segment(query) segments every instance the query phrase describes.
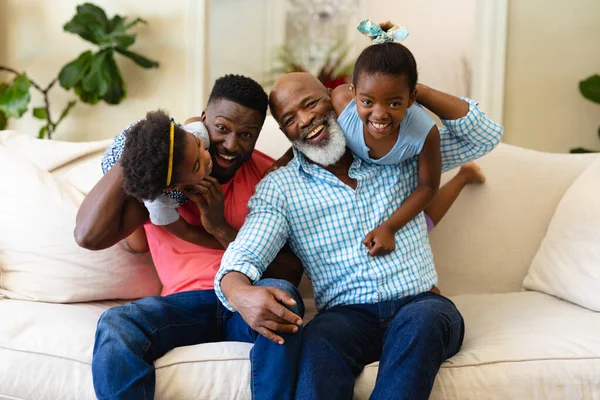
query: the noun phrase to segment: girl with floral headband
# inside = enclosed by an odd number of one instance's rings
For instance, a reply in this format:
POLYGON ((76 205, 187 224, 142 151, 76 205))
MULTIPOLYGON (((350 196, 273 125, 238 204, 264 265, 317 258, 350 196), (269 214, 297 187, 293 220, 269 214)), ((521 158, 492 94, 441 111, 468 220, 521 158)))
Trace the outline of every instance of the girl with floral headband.
POLYGON ((409 159, 418 164, 418 176, 406 178, 418 180, 418 185, 391 217, 366 235, 364 243, 372 256, 384 255, 395 249, 395 234, 427 207, 438 192, 441 173, 441 157, 439 131, 432 118, 416 101, 417 67, 415 59, 410 51, 395 40, 403 40, 408 34, 406 28, 388 22, 377 25, 367 19, 359 23, 358 30, 373 39, 373 44, 362 51, 355 64, 352 84, 339 86, 332 93, 332 101, 340 125, 345 133, 348 147, 360 158, 374 164, 399 164, 409 159))

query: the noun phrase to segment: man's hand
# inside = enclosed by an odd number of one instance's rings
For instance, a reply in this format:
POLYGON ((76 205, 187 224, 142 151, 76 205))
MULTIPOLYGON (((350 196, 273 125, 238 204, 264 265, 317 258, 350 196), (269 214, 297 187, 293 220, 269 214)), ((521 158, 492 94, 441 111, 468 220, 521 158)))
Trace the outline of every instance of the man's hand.
POLYGON ((281 345, 284 345, 284 339, 275 333, 296 333, 303 322, 301 318, 286 308, 284 305, 292 306, 296 305, 296 301, 291 298, 287 293, 279 289, 272 287, 268 287, 244 285, 236 287, 235 293, 229 300, 230 304, 237 310, 249 326, 268 339, 281 345))
POLYGON ((224 215, 224 196, 219 183, 215 178, 209 176, 195 186, 183 188, 185 195, 193 201, 199 208, 201 215, 201 222, 205 230, 209 233, 213 235, 218 231, 228 224, 224 215))
POLYGON ((394 232, 384 225, 381 225, 376 228, 368 233, 365 238, 363 243, 368 248, 370 256, 379 256, 388 254, 393 251, 396 247, 395 243, 394 232))

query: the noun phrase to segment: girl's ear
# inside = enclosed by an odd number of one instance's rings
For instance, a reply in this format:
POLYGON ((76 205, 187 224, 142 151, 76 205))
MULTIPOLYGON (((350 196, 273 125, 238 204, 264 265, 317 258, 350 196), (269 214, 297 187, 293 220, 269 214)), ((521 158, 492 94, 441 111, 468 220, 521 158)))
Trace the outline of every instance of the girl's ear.
POLYGON ((407 108, 411 107, 415 101, 417 96, 417 90, 416 88, 410 93, 409 97, 408 106, 407 108))
POLYGON ((352 95, 353 98, 356 99, 356 90, 353 84, 352 85, 351 83, 350 88, 352 95))

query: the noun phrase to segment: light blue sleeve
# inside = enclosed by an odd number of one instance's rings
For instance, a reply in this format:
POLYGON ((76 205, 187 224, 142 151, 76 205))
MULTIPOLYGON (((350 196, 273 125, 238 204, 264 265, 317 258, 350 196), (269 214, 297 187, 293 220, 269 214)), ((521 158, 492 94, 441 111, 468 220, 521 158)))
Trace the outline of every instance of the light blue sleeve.
POLYGON ((408 109, 400 126, 400 137, 402 141, 407 147, 407 151, 403 159, 411 158, 419 154, 424 146, 424 143, 435 122, 432 118, 422 106, 415 101, 412 106, 408 109))

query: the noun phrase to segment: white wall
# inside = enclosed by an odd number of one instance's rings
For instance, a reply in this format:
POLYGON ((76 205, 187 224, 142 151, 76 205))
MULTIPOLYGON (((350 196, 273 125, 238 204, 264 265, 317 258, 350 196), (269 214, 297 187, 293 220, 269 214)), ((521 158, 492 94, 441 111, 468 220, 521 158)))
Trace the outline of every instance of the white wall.
MULTIPOLYGON (((355 56, 365 47, 370 44, 370 40, 353 29, 363 18, 368 17, 378 22, 389 20, 406 26, 411 33, 405 42, 417 59, 421 81, 437 88, 459 95, 467 95, 468 80, 464 73, 464 62, 472 63, 474 45, 476 0, 455 0, 451 2, 444 0, 360 0, 357 19, 349 22, 350 31, 347 40, 355 46, 355 56)), ((259 80, 264 80, 264 74, 271 66, 269 58, 274 47, 282 43, 284 30, 281 25, 286 9, 283 0, 221 0, 212 2, 210 9, 211 32, 209 36, 210 82, 225 73, 242 73, 259 80)))
MULTIPOLYGON (((363 7, 365 16, 377 22, 389 20, 395 23, 406 26, 409 31, 409 35, 403 43, 414 53, 419 69, 419 81, 441 90, 457 95, 467 95, 469 81, 465 77, 464 61, 467 61, 472 67, 475 38, 475 30, 476 0, 406 0, 402 1, 394 0, 368 0, 363 7)), ((356 32, 356 37, 351 40, 360 40, 365 47, 371 42, 356 32)))
POLYGON ((512 0, 509 4, 505 99, 505 142, 524 147, 553 152, 567 152, 570 148, 582 146, 600 150, 600 141, 597 134, 600 123, 600 106, 584 99, 578 89, 579 81, 595 73, 600 74, 600 0, 581 0, 566 2, 559 0, 512 0))
MULTIPOLYGON (((188 53, 190 2, 205 3, 198 0, 131 0, 127 1, 111 0, 94 0, 94 3, 102 7, 110 17, 116 13, 123 16, 140 17, 148 21, 148 25, 139 24, 134 30, 139 33, 136 44, 130 49, 160 62, 159 69, 142 69, 129 60, 118 56, 116 58, 127 86, 127 97, 119 106, 110 106, 102 103, 92 106, 79 102, 72 110, 69 117, 60 124, 54 138, 64 140, 93 140, 111 137, 149 110, 160 108, 167 109, 177 120, 202 111, 191 109, 190 101, 192 88, 187 84, 190 80, 188 53)), ((43 87, 56 76, 62 66, 93 46, 77 36, 63 31, 62 27, 75 13, 76 4, 84 4, 85 0, 0 0, 0 11, 3 28, 0 28, 0 63, 25 72, 43 87)), ((57 116, 68 101, 77 98, 72 92, 65 92, 59 84, 50 92, 52 113, 57 116)), ((42 124, 29 113, 20 120, 11 120, 9 128, 30 132, 36 134, 42 124)), ((33 95, 32 107, 41 105, 40 96, 33 95)), ((5 80, 13 78, 8 74, 1 74, 0 79, 5 80)))

